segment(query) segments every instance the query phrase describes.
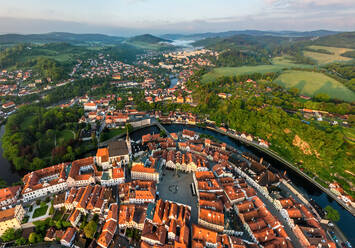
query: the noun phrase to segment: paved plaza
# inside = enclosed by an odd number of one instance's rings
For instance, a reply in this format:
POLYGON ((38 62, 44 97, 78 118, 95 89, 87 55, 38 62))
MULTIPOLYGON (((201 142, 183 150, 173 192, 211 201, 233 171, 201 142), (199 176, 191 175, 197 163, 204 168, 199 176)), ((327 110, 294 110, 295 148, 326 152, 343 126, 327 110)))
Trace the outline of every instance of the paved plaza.
POLYGON ((192 173, 187 174, 187 173, 180 172, 176 173, 176 172, 172 170, 162 169, 161 179, 162 179, 158 185, 158 190, 160 198, 166 200, 170 200, 179 203, 185 204, 191 206, 191 219, 193 223, 197 223, 198 214, 197 211, 197 196, 193 196, 191 190, 190 186, 193 181, 192 173))

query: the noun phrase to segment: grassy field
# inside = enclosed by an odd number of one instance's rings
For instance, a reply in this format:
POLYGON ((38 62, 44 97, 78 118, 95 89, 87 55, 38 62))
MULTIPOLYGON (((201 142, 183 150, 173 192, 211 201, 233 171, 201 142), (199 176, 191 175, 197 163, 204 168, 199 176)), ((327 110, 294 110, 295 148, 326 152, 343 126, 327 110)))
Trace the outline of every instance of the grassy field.
POLYGON ((240 74, 246 74, 258 72, 259 73, 276 72, 280 71, 284 69, 301 68, 312 68, 312 65, 300 64, 296 64, 292 62, 292 58, 283 56, 281 57, 276 57, 272 59, 272 65, 245 66, 237 67, 222 67, 216 68, 211 71, 203 76, 202 81, 205 82, 213 81, 220 77, 225 76, 232 76, 240 74))
POLYGON ((65 129, 65 130, 60 131, 57 135, 57 144, 63 144, 65 142, 71 140, 69 139, 74 139, 74 135, 72 131, 72 130, 65 129))
POLYGON ((333 54, 328 54, 315 52, 311 51, 304 51, 304 55, 311 58, 315 60, 320 64, 325 64, 333 62, 344 62, 352 60, 353 59, 346 57, 340 55, 348 51, 353 51, 353 49, 344 48, 340 48, 323 46, 309 46, 309 48, 314 49, 321 49, 326 50, 332 53, 333 54))
POLYGON ((298 88, 300 91, 300 93, 309 96, 313 96, 319 93, 323 93, 327 94, 331 97, 340 99, 346 101, 353 101, 355 98, 355 94, 339 82, 321 73, 316 72, 298 71, 294 71, 290 70, 283 73, 274 81, 285 88, 298 88))
POLYGON ((100 140, 100 142, 103 142, 112 138, 125 132, 125 129, 121 129, 117 128, 115 129, 110 129, 108 130, 110 131, 101 133, 100 140))

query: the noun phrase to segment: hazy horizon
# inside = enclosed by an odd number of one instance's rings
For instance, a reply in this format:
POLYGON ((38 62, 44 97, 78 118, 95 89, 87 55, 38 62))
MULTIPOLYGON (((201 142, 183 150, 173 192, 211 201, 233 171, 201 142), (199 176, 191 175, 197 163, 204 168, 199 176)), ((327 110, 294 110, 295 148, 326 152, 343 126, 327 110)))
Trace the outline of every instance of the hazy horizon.
POLYGON ((355 2, 351 0, 256 0, 243 1, 239 0, 196 0, 192 2, 187 0, 172 0, 168 2, 161 0, 108 0, 100 2, 89 0, 64 1, 16 0, 3 2, 0 11, 0 34, 15 33, 24 34, 56 32, 87 33, 97 33, 120 36, 127 36, 146 33, 152 33, 158 35, 169 33, 181 33, 185 34, 211 32, 220 32, 232 30, 301 31, 323 30, 353 31, 355 26, 355 2))

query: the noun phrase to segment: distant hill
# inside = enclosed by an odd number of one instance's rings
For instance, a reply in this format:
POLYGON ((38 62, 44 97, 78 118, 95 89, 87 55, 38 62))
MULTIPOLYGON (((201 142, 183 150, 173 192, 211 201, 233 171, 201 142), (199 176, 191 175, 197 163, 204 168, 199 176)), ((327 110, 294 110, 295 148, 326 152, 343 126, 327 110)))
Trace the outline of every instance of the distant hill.
POLYGON ((338 34, 321 37, 310 42, 311 45, 318 45, 335 47, 346 48, 355 48, 355 32, 345 32, 343 33, 338 33, 338 34))
POLYGON ((134 46, 139 49, 150 50, 157 50, 162 51, 173 50, 177 48, 174 45, 170 44, 172 41, 154 36, 150 34, 145 34, 143 35, 135 36, 127 39, 123 42, 125 43, 134 46))
POLYGON ((74 44, 100 43, 109 44, 114 44, 122 42, 125 38, 115 36, 111 36, 100 34, 78 34, 59 32, 52 32, 54 33, 21 35, 22 34, 8 34, 0 35, 0 44, 4 44, 27 43, 45 43, 60 42, 64 42, 74 44))
POLYGON ((130 43, 135 43, 137 42, 142 43, 155 44, 163 42, 167 42, 168 43, 172 41, 165 39, 154 36, 150 34, 145 34, 143 35, 135 36, 126 40, 130 43))
POLYGON ((192 45, 196 47, 202 47, 211 48, 215 49, 220 50, 231 48, 238 48, 242 49, 255 48, 270 48, 278 46, 284 44, 290 43, 307 39, 308 40, 310 38, 298 37, 289 37, 267 36, 263 36, 262 40, 259 36, 242 34, 238 34, 233 36, 221 38, 222 37, 212 38, 208 38, 194 42, 192 45))
POLYGON ((178 39, 195 40, 199 40, 207 38, 215 38, 219 37, 221 38, 226 37, 230 37, 236 35, 241 35, 264 36, 268 36, 291 37, 318 37, 336 34, 339 33, 335 31, 321 30, 303 32, 291 31, 269 31, 249 30, 244 30, 240 31, 213 32, 201 33, 187 35, 179 34, 166 34, 161 36, 162 38, 175 40, 178 39))

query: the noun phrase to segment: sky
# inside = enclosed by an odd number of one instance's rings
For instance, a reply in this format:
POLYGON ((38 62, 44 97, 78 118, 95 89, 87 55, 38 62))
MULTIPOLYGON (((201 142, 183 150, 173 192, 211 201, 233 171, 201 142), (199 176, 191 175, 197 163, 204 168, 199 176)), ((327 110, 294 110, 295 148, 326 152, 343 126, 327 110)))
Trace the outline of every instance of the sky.
POLYGON ((253 29, 278 31, 285 30, 307 31, 322 29, 344 31, 355 31, 355 0, 98 0, 0 0, 0 33, 42 33, 51 32, 100 33, 122 36, 127 36, 145 33, 161 34, 170 33, 195 33, 253 29))

